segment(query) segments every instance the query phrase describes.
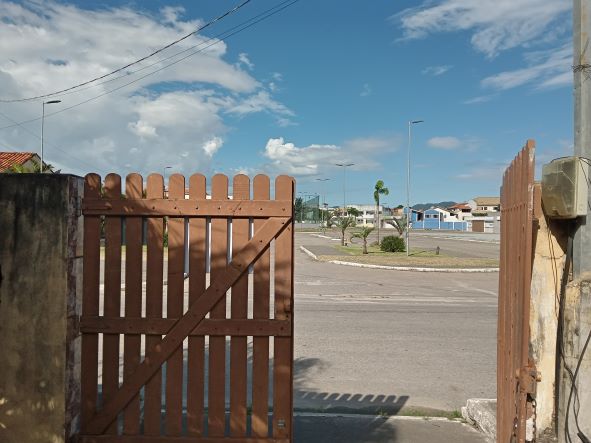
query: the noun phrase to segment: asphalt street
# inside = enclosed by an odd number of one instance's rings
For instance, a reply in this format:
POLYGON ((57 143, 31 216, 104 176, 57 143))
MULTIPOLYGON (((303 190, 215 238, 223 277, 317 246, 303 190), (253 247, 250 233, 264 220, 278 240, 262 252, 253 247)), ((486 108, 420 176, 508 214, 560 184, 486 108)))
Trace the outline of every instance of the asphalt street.
MULTIPOLYGON (((296 249, 295 307, 296 407, 345 411, 381 408, 391 413, 403 408, 429 410, 458 410, 470 397, 496 397, 496 334, 498 273, 424 273, 358 268, 314 261, 296 249)), ((296 248, 303 244, 320 244, 329 240, 302 233, 296 235, 296 248)))

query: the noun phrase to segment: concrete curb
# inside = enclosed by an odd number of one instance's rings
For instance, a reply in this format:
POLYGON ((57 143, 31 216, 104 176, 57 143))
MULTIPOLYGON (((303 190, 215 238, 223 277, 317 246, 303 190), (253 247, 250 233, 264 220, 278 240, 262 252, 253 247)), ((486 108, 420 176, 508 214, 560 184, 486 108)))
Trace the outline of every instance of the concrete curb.
MULTIPOLYGON (((432 268, 418 267, 396 266, 378 265, 358 263, 349 262, 338 260, 330 260, 325 262, 340 265, 374 269, 379 269, 414 272, 431 272, 454 273, 495 273, 499 272, 499 268, 432 268)), ((316 255, 303 246, 300 246, 300 250, 306 254, 314 260, 319 261, 316 255)))
POLYGON ((400 271, 423 272, 434 272, 457 273, 494 273, 499 272, 499 268, 436 268, 414 267, 394 266, 378 265, 358 263, 355 263, 337 260, 330 260, 328 263, 350 266, 365 268, 393 270, 400 271))
POLYGON ((466 406, 461 408, 462 417, 470 424, 478 428, 486 437, 487 441, 492 442, 496 442, 496 399, 468 399, 466 406))

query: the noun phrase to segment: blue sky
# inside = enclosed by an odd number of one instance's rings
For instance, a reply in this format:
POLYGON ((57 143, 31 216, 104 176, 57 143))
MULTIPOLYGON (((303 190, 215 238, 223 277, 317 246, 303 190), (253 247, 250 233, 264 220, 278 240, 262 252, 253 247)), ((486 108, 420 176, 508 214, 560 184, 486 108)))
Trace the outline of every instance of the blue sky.
MULTIPOLYGON (((329 178, 324 190, 329 204, 342 204, 342 170, 333 164, 340 161, 356 163, 347 172, 347 203, 371 203, 375 181, 382 178, 392 193, 384 201, 393 206, 405 201, 407 129, 408 119, 426 120, 413 128, 412 165, 412 202, 466 200, 479 195, 498 195, 502 172, 528 137, 536 139, 538 164, 572 151, 571 1, 547 0, 334 1, 301 0, 280 13, 177 64, 135 84, 46 119, 46 158, 66 171, 81 174, 95 168, 99 173, 158 172, 168 165, 185 174, 200 172, 294 174, 299 193, 322 192, 317 178, 329 178)), ((20 98, 61 89, 119 67, 175 39, 240 2, 221 0, 192 2, 141 1, 78 2, 0 2, 0 98, 20 98)), ((38 150, 39 120, 17 126, 12 123, 37 118, 42 104, 38 101, 14 104, 0 102, 0 149, 38 150)), ((265 0, 253 0, 236 13, 158 57, 166 57, 224 31, 281 2, 265 0)), ((130 80, 132 76, 62 97, 63 103, 46 109, 57 110, 86 100, 130 80)))

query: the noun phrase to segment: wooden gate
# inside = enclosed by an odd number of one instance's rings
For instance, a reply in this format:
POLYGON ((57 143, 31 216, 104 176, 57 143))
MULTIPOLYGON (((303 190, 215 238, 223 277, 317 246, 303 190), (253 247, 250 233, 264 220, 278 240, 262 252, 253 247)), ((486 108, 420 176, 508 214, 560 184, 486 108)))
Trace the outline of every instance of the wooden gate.
POLYGON ((108 174, 102 186, 100 176, 91 173, 85 177, 84 210, 84 290, 80 329, 82 334, 81 389, 82 400, 80 441, 84 443, 115 442, 141 443, 238 442, 292 442, 293 326, 293 211, 294 179, 281 175, 275 181, 275 199, 270 199, 270 178, 261 174, 254 178, 252 200, 249 178, 243 175, 234 176, 231 199, 228 194, 228 177, 215 174, 211 184, 211 199, 206 194, 206 178, 200 174, 190 176, 188 190, 183 175, 171 175, 167 192, 161 175, 149 175, 145 192, 140 174, 127 175, 124 196, 119 175, 108 174), (101 250, 101 229, 104 233, 105 248, 101 250), (123 224, 126 239, 122 246, 123 224), (188 261, 188 278, 184 273, 188 261))
POLYGON ((529 336, 530 296, 533 256, 534 214, 534 166, 535 142, 529 139, 524 147, 505 172, 501 192, 501 240, 498 317, 497 378, 497 442, 502 443, 517 442, 521 443, 526 441, 526 421, 534 414, 535 402, 536 372, 535 367, 529 356, 529 336))

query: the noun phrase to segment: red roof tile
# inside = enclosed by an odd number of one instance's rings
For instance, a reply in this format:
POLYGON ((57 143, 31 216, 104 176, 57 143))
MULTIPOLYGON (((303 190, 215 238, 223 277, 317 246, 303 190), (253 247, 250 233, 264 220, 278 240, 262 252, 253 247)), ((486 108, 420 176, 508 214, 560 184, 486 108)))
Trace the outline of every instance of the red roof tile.
POLYGON ((28 161, 37 154, 29 152, 0 152, 0 170, 4 170, 9 168, 16 164, 17 165, 22 165, 28 161))

